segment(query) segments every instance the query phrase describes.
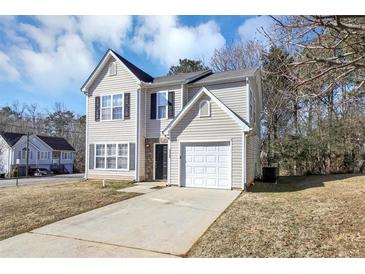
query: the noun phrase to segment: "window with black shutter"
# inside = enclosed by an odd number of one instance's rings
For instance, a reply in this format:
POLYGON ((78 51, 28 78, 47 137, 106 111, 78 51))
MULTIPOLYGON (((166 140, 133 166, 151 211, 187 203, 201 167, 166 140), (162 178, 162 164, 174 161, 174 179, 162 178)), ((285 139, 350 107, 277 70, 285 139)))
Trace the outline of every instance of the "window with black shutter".
POLYGON ((130 119, 130 93, 125 93, 124 96, 124 119, 130 119))
POLYGON ((95 98, 95 121, 100 121, 100 97, 98 96, 96 97, 95 98))
POLYGON ((168 118, 170 119, 174 118, 175 113, 174 108, 175 110, 174 105, 174 92, 168 92, 168 118))
POLYGON ((155 120, 156 118, 156 93, 152 93, 151 95, 151 99, 150 114, 150 119, 151 119, 155 120))

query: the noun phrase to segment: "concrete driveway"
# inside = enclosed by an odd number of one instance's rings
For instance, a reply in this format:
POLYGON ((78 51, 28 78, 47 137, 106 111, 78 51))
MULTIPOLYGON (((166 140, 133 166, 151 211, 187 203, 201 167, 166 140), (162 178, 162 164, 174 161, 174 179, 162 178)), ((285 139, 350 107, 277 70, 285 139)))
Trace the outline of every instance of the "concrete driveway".
POLYGON ((110 205, 75 216, 5 240, 0 242, 0 257, 171 257, 184 255, 194 243, 239 194, 240 191, 169 187, 110 205))

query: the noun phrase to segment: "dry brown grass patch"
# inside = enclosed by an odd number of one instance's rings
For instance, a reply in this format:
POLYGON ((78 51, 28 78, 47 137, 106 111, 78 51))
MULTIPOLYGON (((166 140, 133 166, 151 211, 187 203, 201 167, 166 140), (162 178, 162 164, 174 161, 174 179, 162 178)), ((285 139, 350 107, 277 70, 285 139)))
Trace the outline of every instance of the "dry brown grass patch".
POLYGON ((88 181, 84 182, 37 185, 31 185, 16 187, 0 188, 0 240, 25 232, 62 219, 85 212, 90 210, 133 197, 140 194, 134 193, 119 192, 115 190, 132 185, 128 182, 118 181, 107 181, 106 187, 102 188, 101 181, 88 181))
POLYGON ((256 184, 252 192, 242 193, 239 197, 217 220, 199 240, 188 253, 188 257, 365 257, 365 176, 330 175, 332 176, 312 176, 305 178, 286 178, 283 184, 274 185, 262 184, 256 184))

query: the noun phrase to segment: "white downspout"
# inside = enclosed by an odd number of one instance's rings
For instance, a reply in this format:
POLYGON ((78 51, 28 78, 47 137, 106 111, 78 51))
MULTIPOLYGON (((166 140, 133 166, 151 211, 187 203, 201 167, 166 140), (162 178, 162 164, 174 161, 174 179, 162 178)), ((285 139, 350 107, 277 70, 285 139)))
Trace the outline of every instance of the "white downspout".
POLYGON ((86 108, 86 124, 85 135, 86 133, 85 142, 85 172, 84 179, 88 179, 89 159, 89 153, 88 148, 89 150, 88 137, 88 121, 89 117, 88 106, 88 98, 89 100, 88 94, 86 94, 86 98, 85 102, 86 108))
POLYGON ((135 181, 139 182, 139 164, 140 140, 140 97, 140 93, 141 87, 137 89, 136 96, 136 140, 135 159, 135 181))

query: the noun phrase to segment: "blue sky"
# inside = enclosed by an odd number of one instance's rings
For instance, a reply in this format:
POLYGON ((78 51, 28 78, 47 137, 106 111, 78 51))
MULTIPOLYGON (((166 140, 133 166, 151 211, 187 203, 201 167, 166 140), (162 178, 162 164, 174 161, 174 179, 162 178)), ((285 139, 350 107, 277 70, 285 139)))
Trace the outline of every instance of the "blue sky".
POLYGON ((80 114, 85 114, 85 97, 80 91, 80 87, 108 48, 112 48, 129 60, 153 76, 157 76, 166 74, 170 66, 177 63, 179 58, 200 59, 208 63, 215 49, 222 47, 227 43, 238 40, 262 39, 256 30, 261 27, 268 27, 271 23, 271 18, 263 16, 108 16, 0 16, 0 106, 11 104, 15 101, 30 103, 36 103, 43 110, 51 110, 56 102, 61 102, 68 108, 80 114))

